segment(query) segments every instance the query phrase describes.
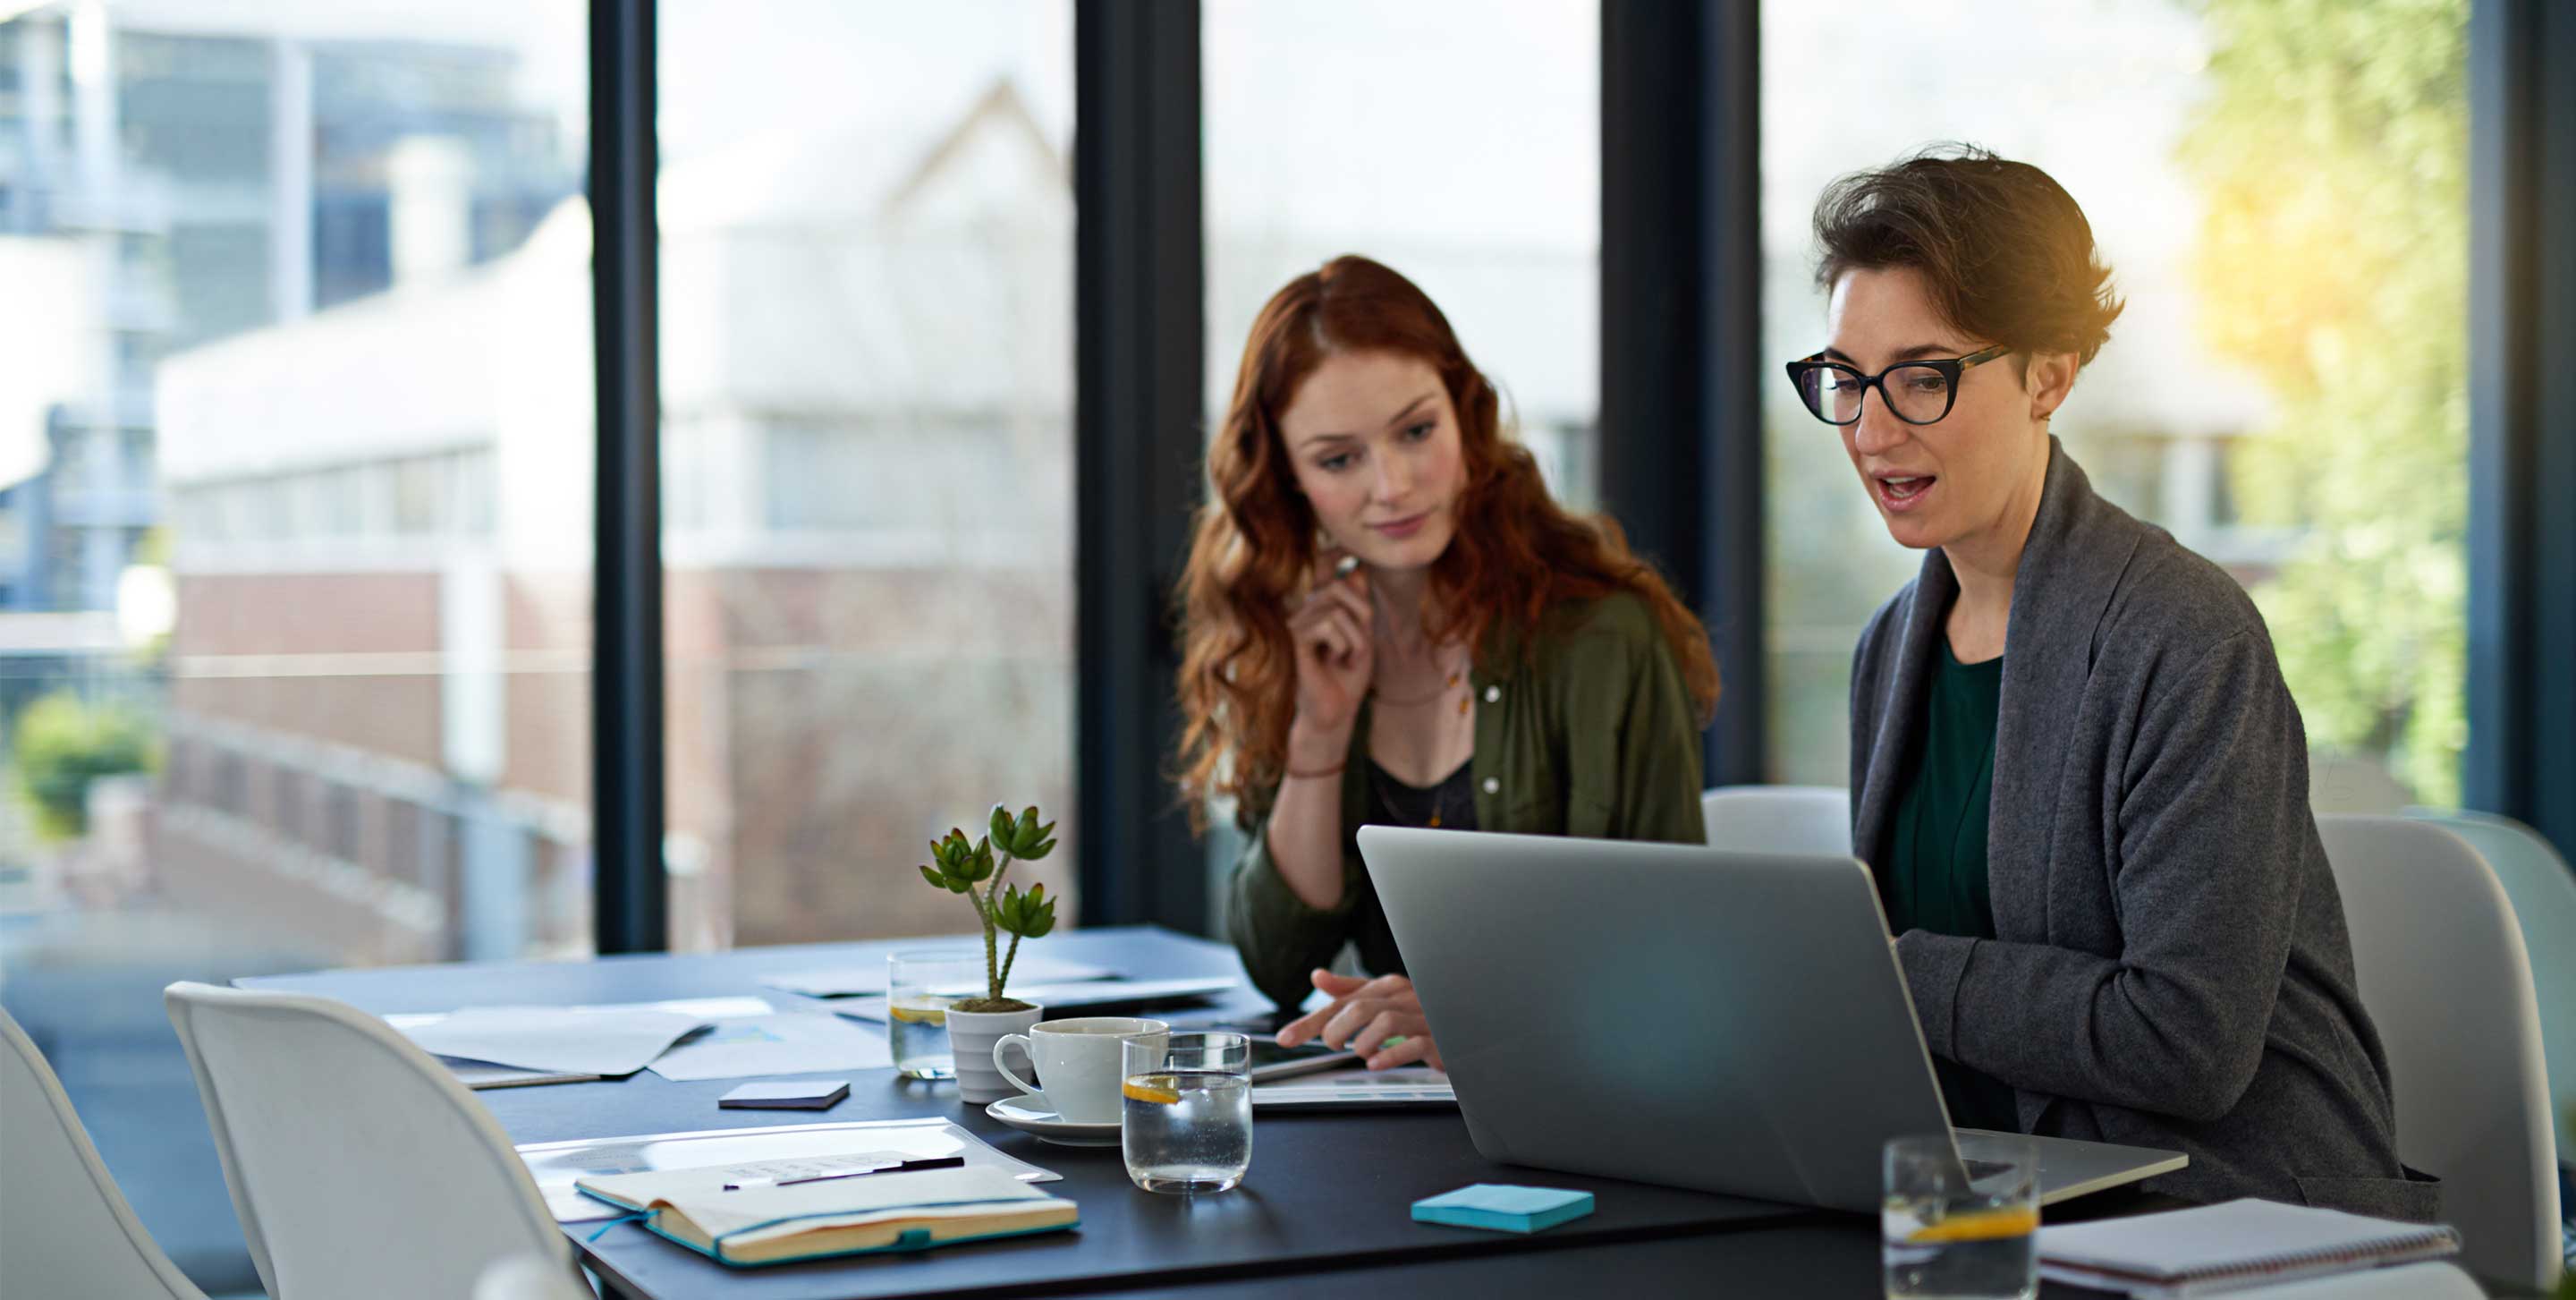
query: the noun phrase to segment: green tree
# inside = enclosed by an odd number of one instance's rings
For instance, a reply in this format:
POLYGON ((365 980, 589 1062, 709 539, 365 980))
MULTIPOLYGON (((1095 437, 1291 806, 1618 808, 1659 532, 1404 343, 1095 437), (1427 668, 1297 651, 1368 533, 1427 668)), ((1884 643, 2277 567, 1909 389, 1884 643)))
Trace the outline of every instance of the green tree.
POLYGON ((149 731, 143 719, 131 710, 113 705, 90 707, 67 691, 46 695, 30 704, 19 716, 13 749, 22 794, 34 811, 38 834, 55 841, 77 838, 87 832, 87 792, 92 781, 103 776, 148 770, 152 759, 149 731))
POLYGON ((2181 161, 2208 197, 2194 268, 2206 337, 2265 378, 2277 402, 2273 417, 2230 463, 2246 522, 2301 526, 2307 539, 2276 579, 2255 590, 2314 744, 2378 757, 2426 803, 2456 802, 2465 734, 2467 0, 2201 0, 2212 43, 2209 96, 2181 147, 2181 161))

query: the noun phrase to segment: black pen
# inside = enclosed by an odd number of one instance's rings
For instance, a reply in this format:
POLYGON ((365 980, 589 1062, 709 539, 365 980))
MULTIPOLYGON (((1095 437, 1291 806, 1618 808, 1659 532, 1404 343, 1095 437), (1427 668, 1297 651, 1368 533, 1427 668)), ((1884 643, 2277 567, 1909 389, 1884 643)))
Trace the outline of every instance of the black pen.
POLYGON ((892 1165, 832 1172, 791 1179, 743 1184, 725 1183, 724 1191, 751 1190, 855 1177, 888 1172, 910 1172, 935 1169, 963 1167, 964 1161, 960 1155, 906 1160, 892 1165))

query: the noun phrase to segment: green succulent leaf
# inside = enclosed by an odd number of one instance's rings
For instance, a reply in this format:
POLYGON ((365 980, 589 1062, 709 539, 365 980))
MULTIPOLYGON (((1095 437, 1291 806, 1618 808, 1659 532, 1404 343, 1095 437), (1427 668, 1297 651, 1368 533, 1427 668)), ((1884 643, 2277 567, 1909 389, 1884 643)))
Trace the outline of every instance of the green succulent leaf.
MULTIPOLYGON (((989 834, 971 842, 960 827, 931 843, 932 863, 921 868, 925 880, 956 893, 969 893, 974 885, 993 879, 999 868, 998 858, 1027 862, 1046 857, 1056 846, 1055 823, 1042 821, 1039 808, 1031 804, 1014 817, 1005 807, 995 806, 988 819, 989 834)), ((1052 903, 1039 885, 1023 896, 1014 885, 983 907, 998 927, 1031 938, 1053 925, 1052 903), (1013 926, 1037 927, 1024 931, 1013 926)))
POLYGON ((1015 884, 1006 888, 1004 896, 995 907, 997 926, 1004 931, 1025 938, 1040 937, 1053 927, 1053 900, 1046 898, 1043 885, 1034 886, 1024 894, 1015 884))

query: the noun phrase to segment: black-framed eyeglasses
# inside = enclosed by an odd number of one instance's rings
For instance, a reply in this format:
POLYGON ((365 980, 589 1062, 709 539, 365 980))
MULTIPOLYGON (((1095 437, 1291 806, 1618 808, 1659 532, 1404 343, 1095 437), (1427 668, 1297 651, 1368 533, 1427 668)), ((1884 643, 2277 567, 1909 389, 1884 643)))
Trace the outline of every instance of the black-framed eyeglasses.
POLYGON ((1945 418, 1954 404, 1963 371, 2007 354, 2012 350, 2000 345, 1957 358, 1900 362, 1869 376, 1846 364, 1814 358, 1787 363, 1787 371, 1803 402, 1817 418, 1835 426, 1848 426, 1858 421, 1867 389, 1877 387, 1889 411, 1905 423, 1928 426, 1945 418))

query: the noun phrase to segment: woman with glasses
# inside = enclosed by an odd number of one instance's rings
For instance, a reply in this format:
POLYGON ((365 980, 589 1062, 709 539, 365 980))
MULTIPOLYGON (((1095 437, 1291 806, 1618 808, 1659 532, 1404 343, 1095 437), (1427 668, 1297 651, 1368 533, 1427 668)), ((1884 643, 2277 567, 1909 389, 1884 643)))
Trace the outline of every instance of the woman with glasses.
POLYGON ((2074 200, 2041 170, 1974 150, 1945 150, 1837 180, 1817 203, 1818 285, 1829 294, 1825 349, 1788 369, 1807 410, 1839 430, 1858 479, 1897 542, 1926 552, 1918 577, 1871 618, 1856 648, 1851 698, 1855 852, 1871 865, 1954 1124, 2184 1150, 2191 1164, 2147 1191, 2196 1202, 2255 1196, 2417 1220, 2435 1217, 2438 1188, 2397 1161, 2388 1063, 2357 994, 2345 919, 2311 814, 2303 727, 2257 610, 2227 573, 2099 496, 2049 428, 2122 309, 2074 200))
POLYGON ((1342 256, 1282 287, 1255 319, 1227 414, 1208 447, 1210 489, 1178 595, 1184 608, 1182 795, 1196 813, 1217 797, 1233 800, 1247 843, 1235 874, 1228 924, 1255 986, 1286 1009, 1322 989, 1333 1002, 1285 1027, 1280 1042, 1349 1045, 1374 1068, 1439 1059, 1355 844, 1361 823, 1702 843, 1699 736, 1715 705, 1718 680, 1705 629, 1605 520, 1574 517, 1551 500, 1532 454, 1507 436, 1495 389, 1470 361, 1438 307, 1409 280, 1372 260, 1342 256), (1373 981, 1322 970, 1349 941, 1373 981))

